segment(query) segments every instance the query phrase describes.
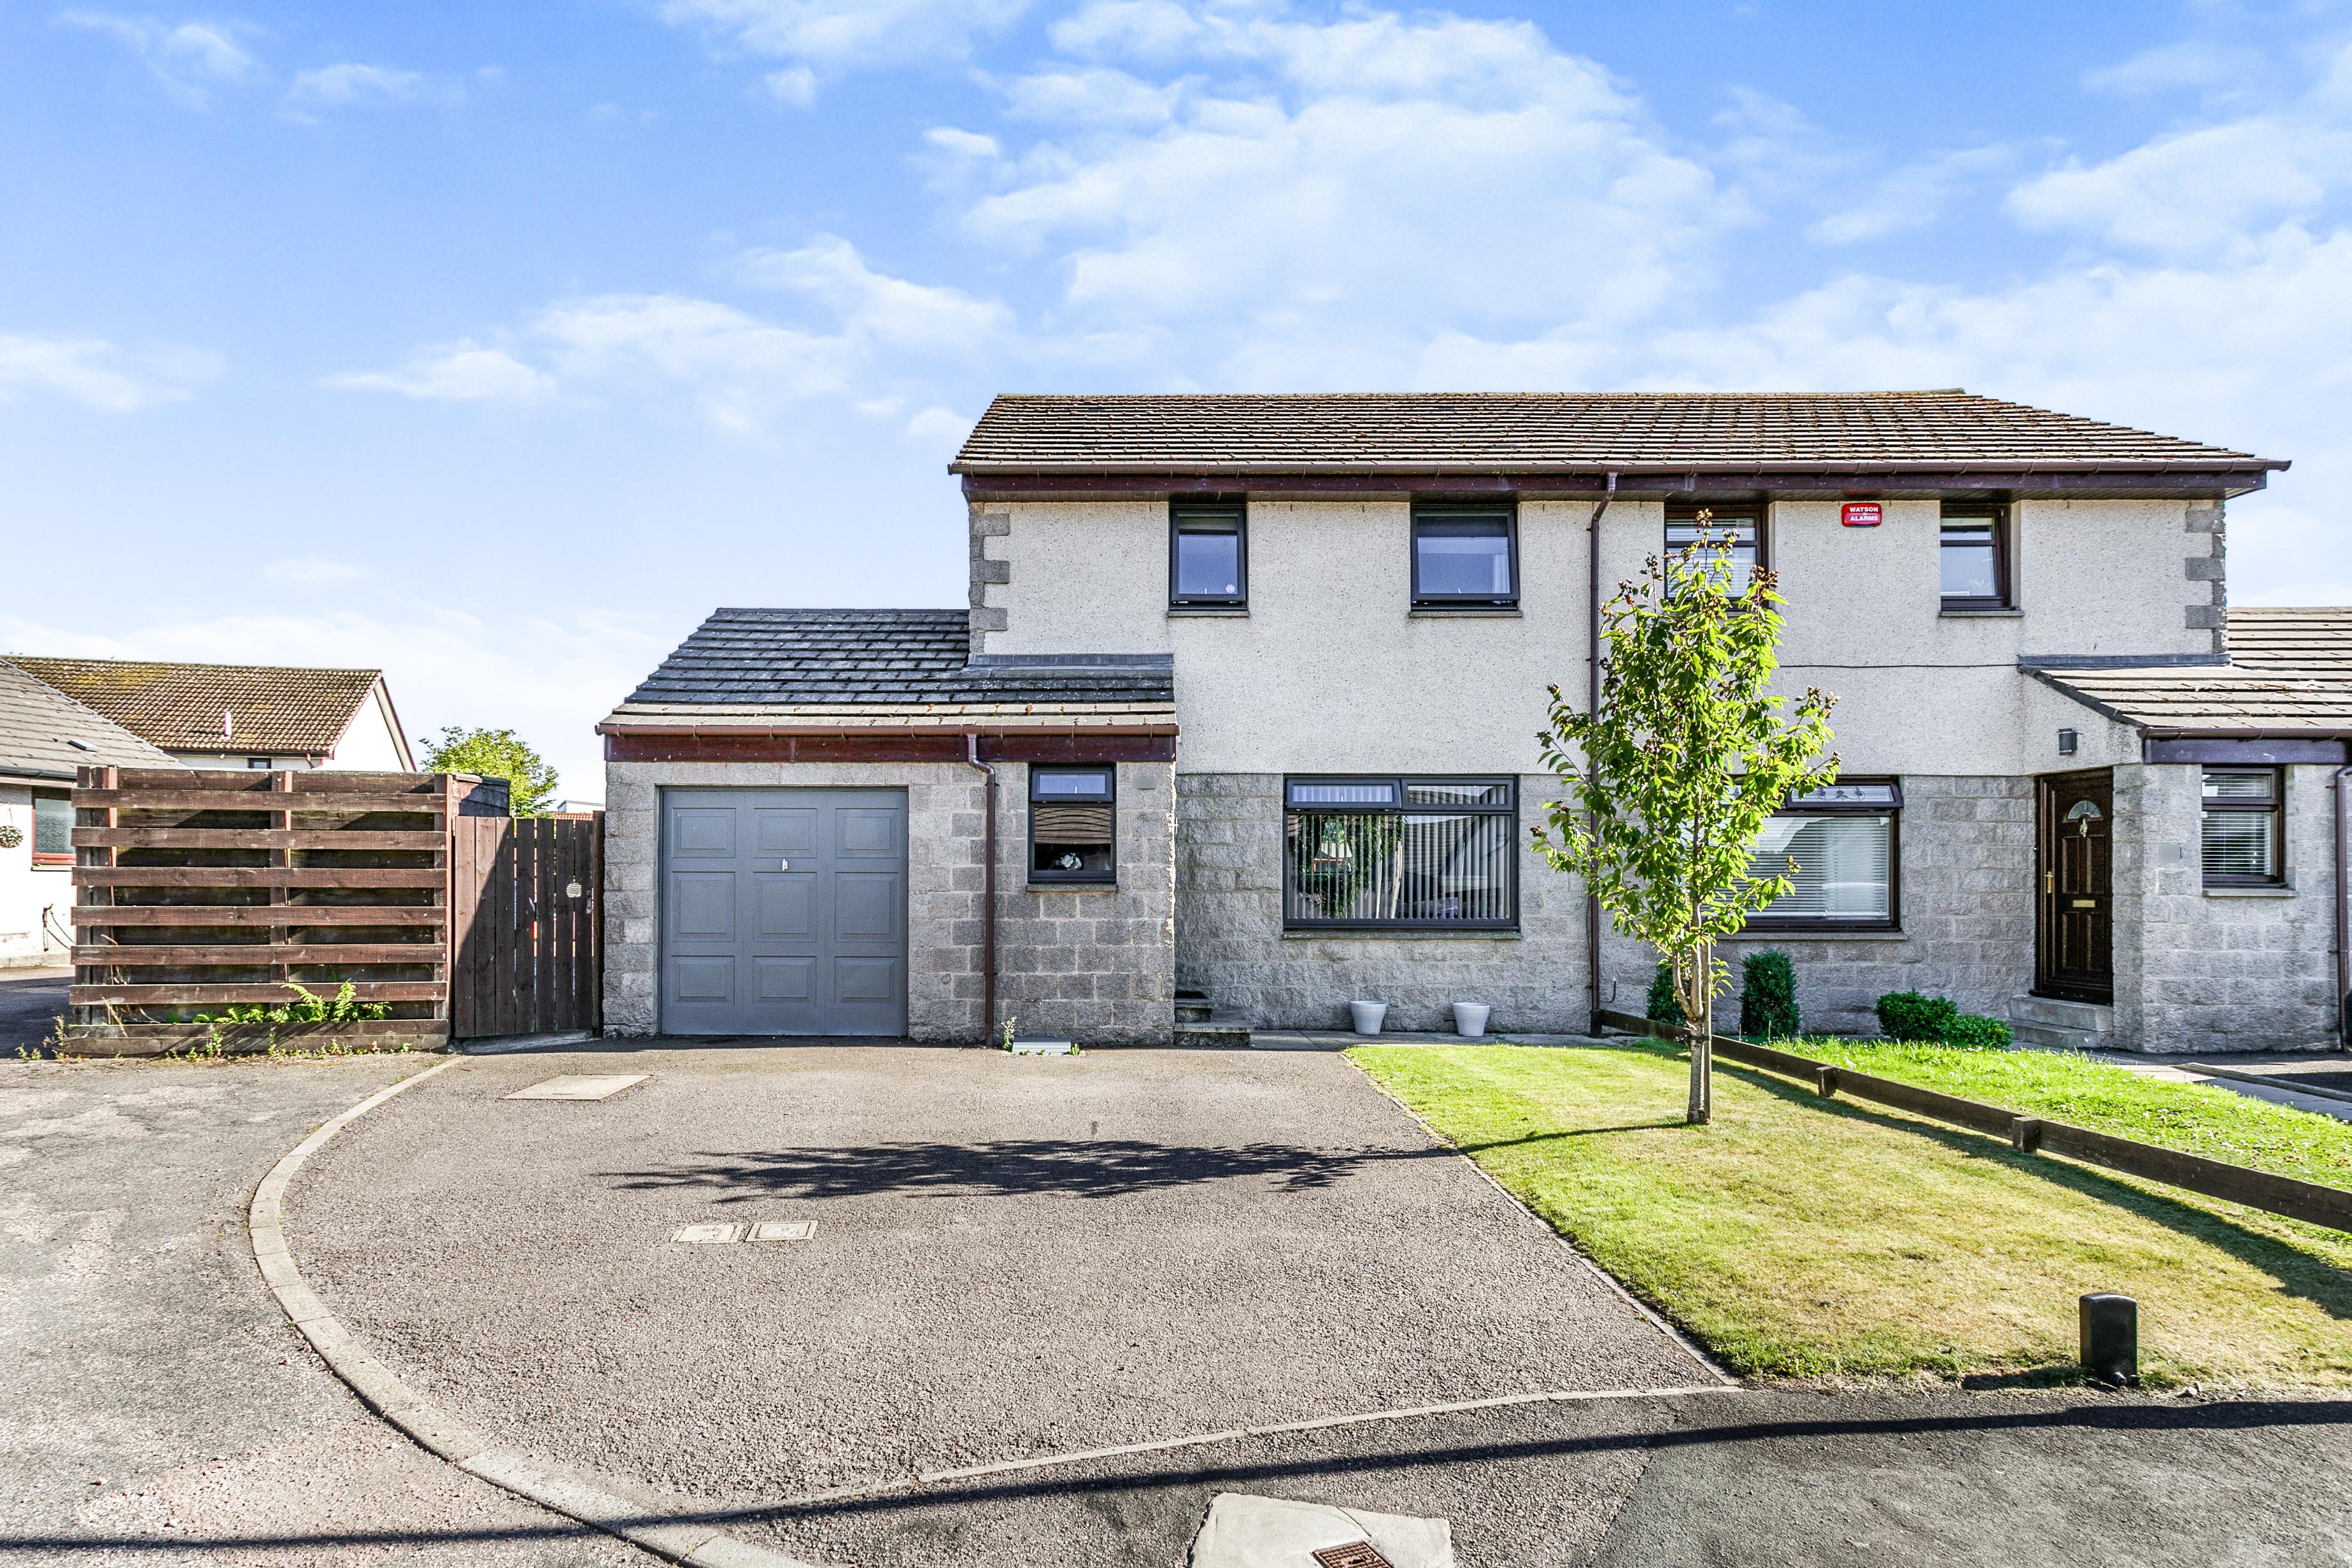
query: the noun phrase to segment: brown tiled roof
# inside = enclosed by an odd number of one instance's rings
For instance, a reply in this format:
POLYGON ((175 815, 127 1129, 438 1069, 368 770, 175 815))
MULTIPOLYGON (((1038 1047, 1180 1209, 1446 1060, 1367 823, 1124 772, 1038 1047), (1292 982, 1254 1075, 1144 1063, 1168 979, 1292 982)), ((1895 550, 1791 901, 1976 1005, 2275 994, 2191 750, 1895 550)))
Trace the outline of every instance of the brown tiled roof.
POLYGON ((181 763, 150 744, 30 674, 0 661, 0 777, 43 778, 69 782, 80 766, 178 767, 181 763))
POLYGON ((2227 614, 2231 664, 2221 666, 2036 672, 2049 684, 2142 728, 2189 732, 2255 731, 2273 734, 2352 737, 2352 607, 2231 609, 2227 614))
POLYGON ((7 662, 156 746, 168 748, 320 756, 331 753, 348 723, 380 678, 380 670, 226 665, 7 655, 7 662), (231 734, 224 737, 224 713, 231 716, 231 734))
POLYGON ((1002 395, 994 399, 950 468, 960 475, 1086 471, 1202 472, 1659 470, 2019 465, 2079 471, 2285 467, 2250 455, 1952 390, 1852 393, 1183 395, 1002 395))

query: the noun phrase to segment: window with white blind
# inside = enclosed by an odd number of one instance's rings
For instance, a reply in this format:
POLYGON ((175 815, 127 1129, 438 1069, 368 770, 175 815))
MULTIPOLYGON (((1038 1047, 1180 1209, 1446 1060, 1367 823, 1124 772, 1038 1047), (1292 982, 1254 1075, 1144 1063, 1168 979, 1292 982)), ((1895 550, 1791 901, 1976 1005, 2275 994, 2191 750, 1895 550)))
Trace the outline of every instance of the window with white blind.
POLYGON ((2202 880, 2207 886, 2253 886, 2280 884, 2284 880, 2284 792, 2282 769, 2273 767, 2207 768, 2202 773, 2202 880))
POLYGON ((1286 779, 1284 899, 1285 927, 1296 929, 1517 929, 1516 788, 1508 778, 1332 777, 1286 779))
POLYGON ((1031 862, 1029 878, 1032 883, 1115 883, 1116 769, 1112 765, 1061 766, 1033 765, 1029 769, 1031 862))
POLYGON ((1827 931, 1892 930, 1899 924, 1899 849, 1900 787, 1895 780, 1845 780, 1796 798, 1767 821, 1751 853, 1751 873, 1759 877, 1787 876, 1794 884, 1792 890, 1748 919, 1749 930, 1827 931))

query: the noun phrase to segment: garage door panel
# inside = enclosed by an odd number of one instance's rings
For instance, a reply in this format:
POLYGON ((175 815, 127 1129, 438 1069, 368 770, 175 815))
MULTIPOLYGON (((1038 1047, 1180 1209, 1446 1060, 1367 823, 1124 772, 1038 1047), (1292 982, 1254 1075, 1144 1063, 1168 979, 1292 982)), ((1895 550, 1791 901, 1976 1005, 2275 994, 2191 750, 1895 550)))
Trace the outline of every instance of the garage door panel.
POLYGON ((667 977, 674 1000, 691 1005, 731 1004, 734 998, 735 961, 731 956, 675 955, 669 961, 667 977))
POLYGON ((731 859, 736 852, 737 810, 731 806, 677 807, 671 811, 669 825, 669 852, 671 859, 731 859))
POLYGON ((895 943, 899 934, 899 913, 904 904, 902 877, 894 873, 842 873, 834 881, 834 935, 839 940, 861 943, 895 943))
POLYGON ((845 808, 835 814, 839 854, 845 858, 873 859, 897 859, 898 855, 900 813, 894 809, 845 808))
POLYGON ((815 909, 820 880, 816 873, 797 872, 789 873, 763 873, 756 876, 757 936, 764 940, 813 938, 816 935, 815 909))
POLYGON ((815 808, 760 808, 755 810, 757 845, 761 853, 771 855, 809 854, 817 852, 820 813, 815 808))
POLYGON ((814 1003, 816 999, 816 960, 812 957, 760 956, 753 959, 756 1000, 765 1003, 814 1003))
POLYGON ((838 956, 834 964, 835 997, 839 1001, 851 1004, 871 1004, 895 1001, 902 991, 900 966, 896 958, 838 956))
POLYGON ((669 877, 672 914, 671 935, 684 943, 725 943, 733 941, 736 927, 735 912, 736 878, 732 872, 714 871, 673 872, 669 877))

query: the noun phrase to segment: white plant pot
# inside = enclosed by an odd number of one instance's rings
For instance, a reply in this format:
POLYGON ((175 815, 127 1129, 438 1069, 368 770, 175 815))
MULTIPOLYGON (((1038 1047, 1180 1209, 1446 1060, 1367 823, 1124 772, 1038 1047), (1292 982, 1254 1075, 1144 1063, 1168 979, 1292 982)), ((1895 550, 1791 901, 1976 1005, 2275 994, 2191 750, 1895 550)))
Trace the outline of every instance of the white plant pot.
POLYGON ((1465 1037, 1484 1038, 1490 1011, 1489 1004, 1458 1002, 1452 1005, 1457 1034, 1465 1037))
POLYGON ((1358 1000, 1349 1003, 1355 1034, 1368 1036, 1381 1034, 1388 1005, 1381 1002, 1358 1000))

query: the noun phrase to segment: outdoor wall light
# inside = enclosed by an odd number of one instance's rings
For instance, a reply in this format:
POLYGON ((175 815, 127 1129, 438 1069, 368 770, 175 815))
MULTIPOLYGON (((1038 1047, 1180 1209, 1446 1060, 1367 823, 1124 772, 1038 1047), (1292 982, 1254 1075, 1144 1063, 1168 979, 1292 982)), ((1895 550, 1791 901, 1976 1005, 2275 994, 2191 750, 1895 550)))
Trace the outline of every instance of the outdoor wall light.
POLYGON ((2078 731, 2070 727, 2061 727, 2057 732, 2057 750, 2061 756, 2072 756, 2077 753, 2079 741, 2078 731))

